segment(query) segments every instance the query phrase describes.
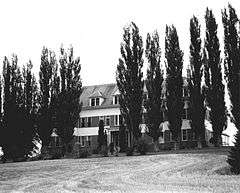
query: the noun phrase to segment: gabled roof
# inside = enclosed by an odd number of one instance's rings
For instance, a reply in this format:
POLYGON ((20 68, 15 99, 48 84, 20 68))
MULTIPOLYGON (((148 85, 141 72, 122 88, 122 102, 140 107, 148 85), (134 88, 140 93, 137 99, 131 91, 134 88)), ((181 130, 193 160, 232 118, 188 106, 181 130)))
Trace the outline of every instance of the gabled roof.
POLYGON ((100 97, 104 98, 102 93, 98 90, 94 92, 88 97, 91 98, 100 97))
MULTIPOLYGON (((84 86, 82 89, 82 93, 80 97, 80 101, 82 102, 83 111, 84 109, 101 108, 107 108, 112 106, 113 107, 118 107, 118 105, 114 105, 113 102, 113 96, 119 94, 119 91, 116 83, 111 83, 113 84, 107 84, 88 86, 84 86), (89 100, 90 98, 94 98, 96 97, 100 97, 104 98, 104 99, 103 103, 99 106, 90 107, 89 104, 89 100)), ((162 84, 163 92, 167 91, 166 90, 166 80, 164 80, 162 84)), ((187 78, 183 78, 183 86, 187 86, 188 82, 187 83, 187 78)), ((146 85, 145 83, 144 85, 143 92, 145 93, 147 92, 146 85)))
POLYGON ((82 103, 82 105, 83 109, 88 107, 89 108, 102 108, 107 107, 113 105, 113 95, 114 93, 117 89, 117 85, 115 84, 102 84, 102 85, 84 86, 82 92, 81 97, 80 95, 80 100, 82 103), (104 97, 104 100, 101 106, 93 107, 89 107, 89 98, 93 98, 94 97, 104 97))

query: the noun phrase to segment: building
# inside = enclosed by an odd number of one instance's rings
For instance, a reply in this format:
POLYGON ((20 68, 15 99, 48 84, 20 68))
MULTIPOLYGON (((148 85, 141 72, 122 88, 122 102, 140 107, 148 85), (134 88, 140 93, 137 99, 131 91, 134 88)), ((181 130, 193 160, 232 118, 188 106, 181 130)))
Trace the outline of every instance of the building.
POLYGON ((106 84, 102 85, 89 86, 83 87, 83 91, 80 100, 82 104, 82 109, 80 113, 80 118, 75 129, 74 134, 74 139, 75 143, 79 143, 82 146, 89 146, 93 150, 97 148, 98 124, 100 120, 104 120, 105 130, 107 134, 107 138, 108 144, 112 142, 116 145, 118 145, 119 139, 118 133, 119 131, 119 125, 121 120, 119 101, 119 92, 116 84, 106 84))
MULTIPOLYGON (((119 92, 116 84, 105 84, 103 85, 85 86, 81 95, 80 100, 82 104, 82 109, 80 115, 80 117, 74 132, 74 143, 78 143, 80 147, 88 147, 92 150, 96 149, 98 145, 97 141, 98 133, 98 124, 100 120, 104 120, 105 129, 107 136, 107 140, 108 144, 113 143, 115 145, 119 145, 119 126, 122 119, 121 116, 119 102, 119 92)), ((181 139, 180 148, 189 148, 196 147, 197 143, 194 132, 192 130, 190 125, 189 114, 190 101, 189 100, 190 93, 187 87, 188 83, 185 77, 183 87, 184 109, 182 114, 182 118, 181 139)), ((166 86, 164 81, 163 86, 163 93, 161 97, 163 98, 162 109, 164 118, 164 122, 160 126, 161 135, 159 138, 159 143, 160 149, 172 149, 174 141, 172 139, 172 135, 168 127, 168 123, 165 111, 166 107, 166 101, 165 90, 166 86)), ((147 128, 144 122, 144 113, 143 116, 143 121, 140 127, 142 135, 148 143, 152 143, 152 139, 146 134, 147 128)), ((211 137, 211 130, 206 130, 206 144, 210 145, 208 142, 211 137)), ((144 85, 144 94, 143 98, 146 99, 147 97, 147 91, 144 85)), ((225 134, 223 143, 227 145, 228 138, 225 134)), ((127 134, 127 142, 130 143, 130 139, 127 134)), ((143 108, 143 112, 145 112, 144 107, 143 108)))

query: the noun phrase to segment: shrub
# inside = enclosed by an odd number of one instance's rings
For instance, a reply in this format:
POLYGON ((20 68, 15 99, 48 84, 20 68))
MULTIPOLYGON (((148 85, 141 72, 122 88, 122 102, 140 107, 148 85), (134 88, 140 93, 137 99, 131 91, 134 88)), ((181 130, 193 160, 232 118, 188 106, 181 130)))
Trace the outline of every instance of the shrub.
POLYGON ((134 148, 132 147, 128 147, 126 150, 126 155, 128 156, 132 156, 134 151, 134 148))
POLYGON ((142 155, 145 155, 147 151, 147 143, 144 141, 146 140, 140 139, 138 143, 138 147, 137 145, 138 152, 142 155))
POLYGON ((81 150, 79 154, 79 158, 88 158, 86 157, 90 156, 90 152, 86 149, 82 149, 84 150, 81 150))
POLYGON ((92 152, 94 154, 99 154, 99 150, 100 151, 97 147, 96 149, 93 149, 92 152))
POLYGON ((59 159, 63 156, 61 152, 56 152, 52 155, 51 159, 59 159))

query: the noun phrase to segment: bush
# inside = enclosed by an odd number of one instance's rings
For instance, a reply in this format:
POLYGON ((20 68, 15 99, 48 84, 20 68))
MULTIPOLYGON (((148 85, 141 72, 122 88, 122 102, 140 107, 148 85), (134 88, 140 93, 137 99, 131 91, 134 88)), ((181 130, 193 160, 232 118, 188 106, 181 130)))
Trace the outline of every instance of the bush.
POLYGON ((99 153, 105 157, 108 157, 108 148, 105 144, 103 147, 102 145, 100 152, 99 153))
POLYGON ((52 155, 51 159, 59 159, 63 156, 61 152, 56 152, 52 155))
POLYGON ((140 139, 138 143, 138 147, 137 145, 138 152, 142 155, 145 155, 147 151, 147 143, 144 141, 146 140, 140 139))
POLYGON ((126 150, 126 155, 128 156, 132 156, 134 151, 134 148, 132 147, 128 147, 126 150))
POLYGON ((97 148, 92 150, 92 154, 99 154, 99 151, 101 151, 97 148))
POLYGON ((90 151, 89 153, 88 149, 84 148, 83 150, 80 150, 78 157, 81 158, 88 158, 86 157, 90 156, 90 151))

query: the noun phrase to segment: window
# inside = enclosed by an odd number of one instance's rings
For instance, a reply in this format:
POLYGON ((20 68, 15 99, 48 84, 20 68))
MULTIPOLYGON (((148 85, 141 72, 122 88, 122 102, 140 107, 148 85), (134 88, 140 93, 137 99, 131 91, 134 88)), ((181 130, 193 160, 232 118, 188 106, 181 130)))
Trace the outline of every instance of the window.
POLYGON ((185 119, 189 120, 190 116, 189 118, 190 115, 189 114, 189 109, 184 109, 183 112, 182 118, 185 119))
POLYGON ((189 97, 189 95, 188 88, 184 87, 186 88, 183 88, 183 97, 189 97))
POLYGON ((77 142, 80 143, 81 146, 85 146, 85 141, 84 140, 85 136, 77 136, 77 142))
POLYGON ((91 117, 88 117, 87 120, 88 121, 87 124, 88 127, 91 127, 91 117))
POLYGON ((105 118, 105 125, 108 126, 110 125, 110 118, 111 117, 107 116, 105 118))
POLYGON ((85 139, 86 139, 86 143, 84 143, 88 146, 91 146, 91 136, 86 136, 85 139))
POLYGON ((99 106, 100 104, 100 98, 91 98, 90 101, 90 106, 99 106))
POLYGON ((192 140, 192 133, 190 129, 188 129, 187 132, 187 140, 192 140))
POLYGON ((55 139, 55 145, 56 147, 60 146, 60 138, 58 137, 54 137, 55 139))
POLYGON ((116 95, 114 97, 114 104, 119 104, 119 97, 120 96, 116 95))
POLYGON ((99 106, 100 102, 99 104, 100 99, 98 98, 96 98, 96 106, 99 106))
POLYGON ((119 115, 114 115, 114 125, 117 126, 119 125, 119 115))
POLYGON ((182 130, 182 141, 187 141, 187 130, 182 130))
POLYGON ((95 106, 95 98, 92 98, 91 101, 91 106, 95 106))
POLYGON ((80 126, 80 122, 81 122, 79 118, 77 121, 76 127, 79 128, 80 126))
POLYGON ((81 127, 85 127, 85 118, 81 118, 81 127))

